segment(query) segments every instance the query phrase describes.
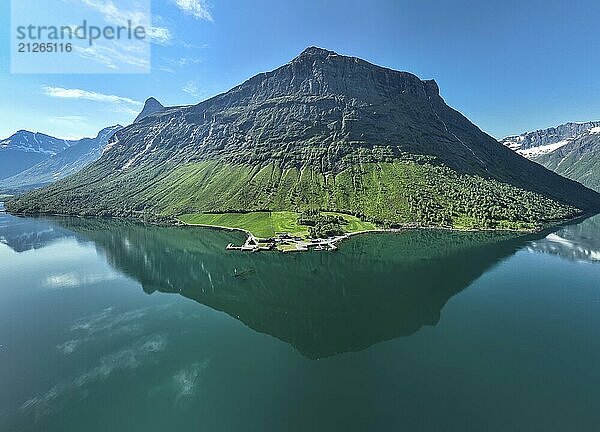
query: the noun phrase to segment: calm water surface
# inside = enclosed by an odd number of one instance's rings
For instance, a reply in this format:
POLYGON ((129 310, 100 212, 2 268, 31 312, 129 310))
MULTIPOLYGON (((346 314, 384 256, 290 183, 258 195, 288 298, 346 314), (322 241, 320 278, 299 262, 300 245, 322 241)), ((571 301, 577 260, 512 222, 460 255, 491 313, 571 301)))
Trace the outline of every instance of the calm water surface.
POLYGON ((537 236, 515 237, 509 234, 413 232, 397 235, 367 235, 345 242, 338 252, 291 254, 266 253, 248 254, 224 250, 226 243, 241 241, 238 234, 205 229, 164 228, 119 221, 17 218, 0 212, 0 431, 284 431, 336 430, 485 431, 598 431, 600 422, 600 216, 537 236))

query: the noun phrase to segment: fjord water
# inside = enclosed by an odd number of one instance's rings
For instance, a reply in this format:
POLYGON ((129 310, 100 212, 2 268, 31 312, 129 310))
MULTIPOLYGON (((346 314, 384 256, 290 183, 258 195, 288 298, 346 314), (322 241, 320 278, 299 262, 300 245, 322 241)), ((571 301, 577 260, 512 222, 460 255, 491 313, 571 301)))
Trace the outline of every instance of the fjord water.
POLYGON ((294 254, 225 252, 225 244, 242 240, 238 233, 206 229, 147 226, 126 221, 20 218, 0 213, 0 431, 301 430, 501 430, 597 430, 600 425, 600 385, 600 216, 544 233, 525 237, 504 233, 459 233, 428 231, 358 236, 342 244, 339 251, 294 254))

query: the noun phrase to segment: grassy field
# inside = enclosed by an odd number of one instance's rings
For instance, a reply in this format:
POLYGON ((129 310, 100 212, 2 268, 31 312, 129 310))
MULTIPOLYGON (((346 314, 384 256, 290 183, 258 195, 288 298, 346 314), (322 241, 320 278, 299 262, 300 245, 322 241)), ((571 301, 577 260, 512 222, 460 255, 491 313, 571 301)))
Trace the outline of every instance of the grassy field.
POLYGON ((208 225, 243 229, 249 231, 257 237, 272 237, 275 233, 270 212, 252 212, 250 213, 223 213, 213 214, 209 213, 197 214, 190 214, 179 216, 180 220, 187 224, 208 225))
POLYGON ((273 227, 275 233, 289 233, 295 236, 302 236, 304 237, 308 235, 308 226, 299 225, 297 221, 299 214, 295 212, 285 211, 280 211, 278 212, 271 212, 271 219, 273 227))
POLYGON ((347 225, 344 226, 344 230, 350 233, 363 231, 374 230, 378 228, 373 223, 365 221, 361 221, 358 217, 351 215, 334 212, 322 212, 326 215, 339 216, 343 217, 347 221, 347 225))
MULTIPOLYGON (((185 214, 178 217, 182 222, 189 224, 204 225, 208 225, 242 229, 250 232, 257 237, 262 238, 272 237, 277 233, 289 233, 295 236, 307 237, 309 227, 297 224, 299 213, 288 211, 279 211, 277 212, 224 213, 185 214)), ((334 212, 323 212, 323 214, 330 215, 336 215, 342 217, 349 223, 343 227, 346 232, 354 232, 377 229, 375 225, 369 222, 364 222, 355 216, 334 212)))
POLYGON ((262 238, 273 237, 276 233, 285 232, 299 236, 307 236, 309 227, 298 225, 297 220, 298 214, 294 212, 284 211, 279 212, 262 212, 240 213, 220 213, 188 214, 179 216, 179 219, 185 223, 190 224, 209 225, 243 229, 250 232, 257 237, 262 238))

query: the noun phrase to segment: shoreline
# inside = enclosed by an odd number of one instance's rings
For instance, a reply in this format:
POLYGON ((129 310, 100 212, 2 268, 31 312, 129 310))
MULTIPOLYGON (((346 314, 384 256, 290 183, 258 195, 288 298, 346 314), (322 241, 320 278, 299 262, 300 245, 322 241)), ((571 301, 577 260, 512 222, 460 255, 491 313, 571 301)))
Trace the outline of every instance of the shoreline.
MULTIPOLYGON (((486 232, 509 233, 519 234, 525 236, 552 231, 556 228, 581 221, 593 216, 600 214, 600 212, 587 212, 569 219, 559 220, 545 223, 536 228, 526 230, 486 228, 467 228, 463 229, 459 228, 439 226, 424 226, 417 223, 409 223, 396 228, 381 228, 344 233, 344 235, 333 237, 326 239, 314 239, 314 241, 306 239, 298 242, 301 246, 288 250, 284 250, 273 248, 267 248, 243 249, 240 247, 227 248, 231 250, 238 250, 256 252, 264 250, 275 250, 282 253, 295 252, 306 252, 312 249, 333 251, 338 249, 337 244, 358 235, 384 233, 400 233, 415 230, 430 230, 454 232, 486 232), (318 245, 327 246, 321 249, 317 249, 318 245)), ((244 232, 248 237, 245 246, 250 238, 258 240, 251 232, 246 229, 204 224, 192 224, 184 222, 175 217, 178 225, 191 227, 196 226, 208 228, 244 232)))
POLYGON ((236 250, 256 252, 263 250, 275 250, 282 253, 309 251, 312 248, 318 250, 326 249, 331 251, 337 249, 337 243, 341 242, 354 236, 367 234, 384 233, 398 233, 408 231, 412 229, 432 229, 430 228, 405 228, 383 229, 366 230, 346 233, 342 235, 323 239, 305 239, 301 240, 285 239, 287 242, 295 245, 296 249, 280 249, 276 247, 266 248, 260 246, 262 238, 258 238, 249 231, 241 228, 236 228, 216 225, 202 224, 193 224, 182 222, 182 226, 207 228, 211 229, 231 231, 239 231, 247 235, 247 239, 243 246, 234 246, 231 244, 227 246, 226 250, 236 250), (258 245, 253 248, 249 243, 253 241, 258 245), (320 245, 323 249, 317 249, 320 245))
POLYGON ((569 219, 554 221, 546 223, 537 228, 524 230, 487 228, 458 228, 443 226, 424 226, 417 223, 410 223, 394 228, 381 228, 344 233, 343 235, 322 239, 305 239, 297 240, 288 238, 284 239, 289 243, 293 243, 295 247, 282 249, 276 247, 268 246, 248 230, 242 228, 205 224, 193 224, 184 222, 176 217, 169 216, 164 219, 146 220, 142 217, 128 216, 97 216, 91 215, 87 216, 67 214, 49 213, 27 213, 11 212, 5 208, 2 212, 13 216, 34 217, 71 217, 85 219, 125 220, 152 225, 179 227, 196 227, 230 231, 238 231, 246 235, 246 240, 242 246, 228 245, 225 249, 255 252, 262 251, 277 251, 282 253, 307 251, 312 250, 326 250, 333 251, 338 249, 337 244, 358 235, 383 233, 400 233, 413 230, 430 230, 454 232, 491 232, 520 234, 524 236, 539 233, 589 218, 600 213, 585 213, 569 219))
POLYGON ((271 251, 277 251, 282 253, 297 252, 304 252, 312 250, 320 250, 334 251, 338 249, 337 245, 343 241, 359 235, 383 233, 400 233, 415 230, 432 230, 454 232, 487 232, 512 233, 526 235, 534 234, 570 222, 585 218, 589 216, 579 216, 579 217, 554 223, 548 224, 537 229, 522 230, 483 228, 479 229, 475 228, 463 229, 450 227, 430 226, 423 226, 416 224, 408 224, 402 227, 385 229, 381 228, 344 233, 343 235, 322 239, 306 239, 298 240, 287 238, 284 239, 288 245, 293 244, 296 248, 285 249, 279 248, 277 244, 266 247, 259 244, 268 243, 259 241, 264 239, 258 238, 246 229, 215 225, 205 224, 195 224, 187 223, 177 219, 180 225, 190 227, 197 227, 221 230, 234 231, 238 231, 247 235, 247 239, 242 246, 237 246, 230 244, 225 248, 228 250, 236 250, 248 252, 271 251))

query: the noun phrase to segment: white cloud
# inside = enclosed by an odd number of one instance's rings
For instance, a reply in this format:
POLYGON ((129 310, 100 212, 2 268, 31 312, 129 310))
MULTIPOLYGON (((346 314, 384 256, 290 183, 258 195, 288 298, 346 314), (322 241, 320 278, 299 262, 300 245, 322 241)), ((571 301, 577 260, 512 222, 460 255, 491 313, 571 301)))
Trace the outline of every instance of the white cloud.
POLYGON ((197 97, 200 95, 198 83, 194 81, 190 81, 186 83, 182 89, 182 91, 192 96, 197 97))
POLYGON ((97 11, 102 14, 105 20, 113 23, 126 24, 128 20, 131 20, 134 25, 141 25, 149 21, 149 17, 143 11, 131 11, 119 8, 110 0, 79 0, 85 5, 92 9, 97 11))
POLYGON ((182 42, 182 46, 186 49, 203 49, 208 48, 208 44, 206 43, 201 44, 197 44, 186 42, 184 42, 186 41, 182 42))
MULTIPOLYGON (((58 383, 45 393, 36 395, 32 397, 22 404, 21 411, 31 414, 37 419, 64 408, 72 398, 82 400, 89 391, 90 386, 108 379, 115 372, 126 370, 134 370, 148 364, 156 363, 160 354, 165 351, 167 344, 167 336, 160 334, 154 334, 136 341, 132 345, 101 357, 95 366, 79 374, 58 383)), ((76 347, 68 343, 60 348, 63 353, 67 354, 74 351, 76 347)))
POLYGON ((105 281, 111 281, 117 279, 118 275, 112 272, 108 272, 104 274, 79 274, 75 272, 67 272, 69 273, 55 274, 51 274, 45 278, 43 284, 45 288, 56 289, 71 288, 83 285, 87 285, 105 281))
POLYGON ((175 62, 181 67, 183 67, 188 65, 197 64, 201 63, 201 59, 194 57, 181 57, 175 62))
POLYGON ((177 69, 181 69, 192 65, 199 64, 203 61, 199 58, 195 57, 181 57, 176 59, 166 58, 161 59, 164 63, 163 65, 155 66, 156 69, 166 72, 171 73, 176 73, 177 69))
POLYGON ((117 314, 114 313, 115 311, 113 307, 108 307, 99 312, 79 319, 74 321, 70 329, 72 331, 81 331, 90 335, 101 333, 127 333, 135 327, 130 324, 140 321, 148 313, 148 309, 137 309, 117 314))
POLYGON ((175 72, 177 71, 173 68, 168 66, 155 66, 154 69, 173 74, 177 73, 175 72))
POLYGON ((211 14, 209 9, 202 0, 174 0, 178 8, 186 13, 191 15, 198 19, 209 21, 213 21, 213 18, 211 14))
MULTIPOLYGON (((170 335, 162 333, 148 333, 144 326, 152 319, 147 319, 147 314, 160 312, 159 316, 163 316, 165 306, 130 310, 120 312, 111 306, 72 322, 69 330, 72 336, 63 343, 56 346, 60 353, 67 356, 89 346, 93 347, 93 352, 100 346, 104 355, 78 365, 83 368, 72 375, 64 377, 44 393, 35 394, 21 405, 22 414, 31 415, 36 419, 65 408, 74 400, 83 400, 94 387, 108 379, 115 373, 134 370, 141 367, 158 363, 162 354, 167 350, 170 335), (111 351, 106 353, 106 347, 114 345, 115 341, 121 341, 120 336, 126 336, 127 343, 116 347, 111 351)), ((192 397, 200 381, 202 371, 209 365, 206 360, 204 363, 195 363, 179 371, 172 379, 180 390, 180 397, 187 398, 192 397)))
POLYGON ((76 115, 64 115, 66 116, 61 116, 51 117, 52 120, 62 121, 71 122, 80 122, 87 121, 87 117, 76 115))
POLYGON ((111 69, 117 70, 121 64, 133 66, 145 70, 149 68, 150 64, 143 51, 138 50, 139 46, 125 44, 117 46, 114 43, 113 46, 101 45, 97 45, 86 47, 74 47, 76 53, 83 58, 102 64, 111 69))
POLYGON ((123 26, 127 26, 130 20, 134 26, 142 26, 147 29, 147 33, 153 43, 166 44, 173 38, 171 32, 167 27, 152 26, 149 11, 135 10, 129 10, 124 8, 120 8, 115 5, 112 0, 78 0, 83 4, 89 8, 100 13, 107 22, 123 26))
POLYGON ((162 45, 168 44, 172 39, 172 35, 169 29, 165 27, 151 26, 150 27, 147 32, 152 42, 162 45))
POLYGON ((195 395, 197 387, 199 383, 201 374, 209 365, 209 361, 208 359, 201 363, 195 363, 179 371, 172 378, 177 389, 177 395, 176 399, 191 397, 195 395))
POLYGON ((69 89, 60 87, 44 86, 43 89, 45 95, 56 98, 75 99, 79 99, 99 102, 117 104, 121 104, 138 107, 143 105, 143 103, 129 98, 114 95, 110 95, 79 89, 69 89))
POLYGON ((150 25, 152 19, 149 8, 144 8, 143 4, 130 0, 122 0, 118 2, 118 6, 111 0, 72 0, 99 14, 103 18, 107 25, 116 26, 141 26, 145 28, 147 37, 145 40, 123 39, 109 41, 104 39, 97 40, 94 44, 87 47, 75 46, 74 53, 80 57, 103 66, 115 72, 131 71, 140 72, 150 72, 150 42, 162 45, 166 45, 171 41, 172 37, 170 30, 164 27, 150 25))
POLYGON ((75 339, 64 342, 65 343, 61 344, 56 346, 57 349, 61 352, 66 355, 69 355, 73 353, 81 342, 80 340, 75 339))

